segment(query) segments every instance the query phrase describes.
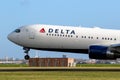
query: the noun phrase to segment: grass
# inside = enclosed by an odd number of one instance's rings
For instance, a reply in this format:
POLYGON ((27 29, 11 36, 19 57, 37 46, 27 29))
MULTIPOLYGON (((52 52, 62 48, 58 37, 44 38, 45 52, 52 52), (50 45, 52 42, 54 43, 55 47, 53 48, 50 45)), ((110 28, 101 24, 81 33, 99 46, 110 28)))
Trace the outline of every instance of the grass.
POLYGON ((120 80, 120 72, 94 72, 96 71, 90 72, 80 72, 82 71, 78 72, 66 72, 62 71, 62 72, 55 71, 53 72, 1 72, 0 75, 0 79, 3 80, 120 80))
POLYGON ((77 64, 76 67, 120 67, 120 64, 77 64))
POLYGON ((0 67, 28 67, 28 65, 26 64, 0 64, 0 67))
MULTIPOLYGON (((120 67, 120 64, 77 64, 76 67, 120 67)), ((0 67, 30 67, 26 64, 0 64, 0 67)))
MULTIPOLYGON (((0 72, 0 79, 3 80, 120 80, 120 72, 110 71, 103 71, 105 72, 99 71, 40 71, 36 72, 32 71, 27 72, 25 71, 20 72, 16 71, 18 72, 14 72, 10 71, 12 72, 0 72)), ((105 68, 103 67, 116 67, 116 68, 120 67, 120 64, 80 64, 76 66, 79 67, 101 67, 105 68)), ((22 64, 18 65, 20 64, 0 64, 0 68, 20 68, 18 67, 25 68, 29 68, 28 65, 24 64, 20 65, 22 64)))

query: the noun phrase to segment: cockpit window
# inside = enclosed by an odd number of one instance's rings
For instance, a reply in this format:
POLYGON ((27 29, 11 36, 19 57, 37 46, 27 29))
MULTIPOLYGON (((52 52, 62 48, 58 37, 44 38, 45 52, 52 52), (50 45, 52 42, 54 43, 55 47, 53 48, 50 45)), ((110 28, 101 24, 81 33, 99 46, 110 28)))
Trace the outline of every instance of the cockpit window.
POLYGON ((17 29, 13 32, 20 33, 20 29, 17 29))

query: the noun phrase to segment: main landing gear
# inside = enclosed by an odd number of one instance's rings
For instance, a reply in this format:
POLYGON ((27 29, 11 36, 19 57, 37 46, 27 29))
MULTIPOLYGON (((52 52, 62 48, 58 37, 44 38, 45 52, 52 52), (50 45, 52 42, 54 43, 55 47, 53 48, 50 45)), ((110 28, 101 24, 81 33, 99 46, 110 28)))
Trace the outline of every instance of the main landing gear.
POLYGON ((24 57, 25 60, 29 60, 30 56, 28 54, 30 50, 30 48, 23 47, 25 48, 22 49, 26 51, 23 52, 26 54, 24 57))

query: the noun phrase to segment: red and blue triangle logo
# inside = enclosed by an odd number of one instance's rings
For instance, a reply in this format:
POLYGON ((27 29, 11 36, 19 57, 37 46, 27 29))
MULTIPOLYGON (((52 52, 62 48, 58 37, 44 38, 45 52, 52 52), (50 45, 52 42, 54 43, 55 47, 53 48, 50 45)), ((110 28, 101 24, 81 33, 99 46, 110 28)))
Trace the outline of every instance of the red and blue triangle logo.
POLYGON ((40 31, 41 33, 45 33, 45 29, 43 27, 40 31))

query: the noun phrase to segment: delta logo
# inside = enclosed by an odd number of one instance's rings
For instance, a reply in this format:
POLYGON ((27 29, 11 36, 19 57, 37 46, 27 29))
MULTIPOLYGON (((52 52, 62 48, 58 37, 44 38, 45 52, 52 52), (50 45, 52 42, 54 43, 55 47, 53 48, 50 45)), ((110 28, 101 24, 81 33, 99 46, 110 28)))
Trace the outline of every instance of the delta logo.
MULTIPOLYGON (((74 30, 64 29, 57 29, 49 28, 47 32, 47 33, 58 34, 71 34, 75 35, 75 31, 74 30)), ((41 30, 40 28, 40 33, 45 33, 46 31, 43 27, 41 30)))
POLYGON ((40 31, 40 33, 45 33, 45 29, 43 27, 40 31))

